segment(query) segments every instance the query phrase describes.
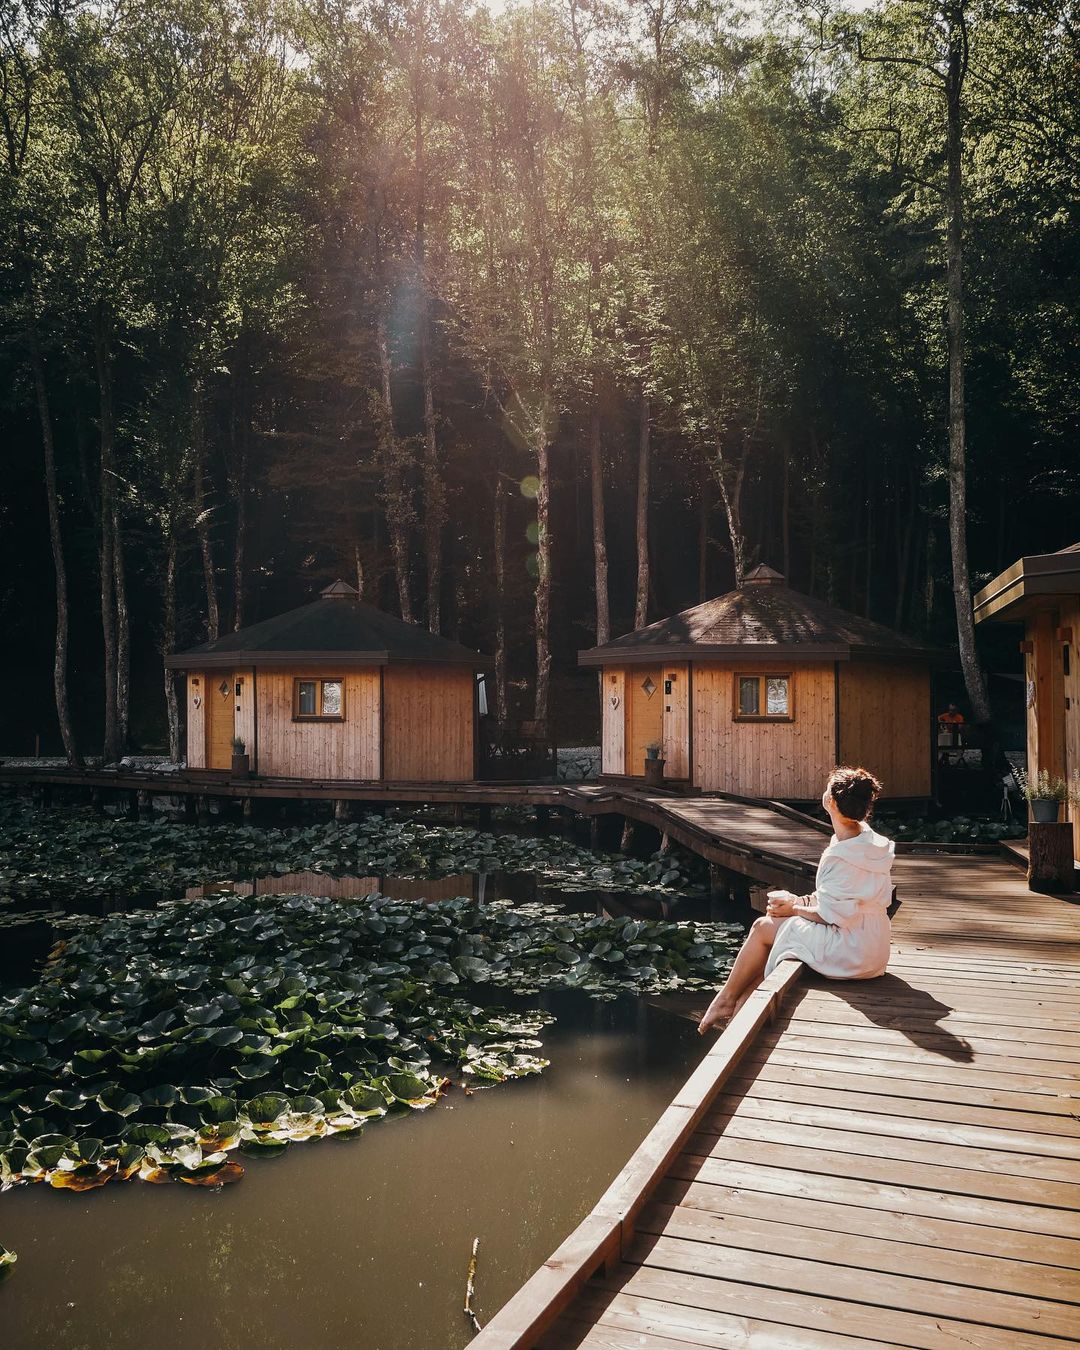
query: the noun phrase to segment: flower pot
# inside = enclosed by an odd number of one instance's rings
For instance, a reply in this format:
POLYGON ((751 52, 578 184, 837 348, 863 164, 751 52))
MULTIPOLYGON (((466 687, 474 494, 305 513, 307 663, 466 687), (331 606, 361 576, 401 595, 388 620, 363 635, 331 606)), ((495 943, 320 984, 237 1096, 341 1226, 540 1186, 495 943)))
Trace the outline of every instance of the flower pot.
POLYGON ((645 783, 649 786, 661 786, 664 780, 665 760, 661 758, 647 756, 644 763, 645 773, 645 783))
POLYGON ((1055 799, 1043 798, 1032 798, 1030 804, 1031 819, 1038 823, 1054 823, 1058 821, 1060 808, 1060 802, 1055 799))
POLYGON ((233 753, 232 757, 231 772, 234 777, 246 777, 250 775, 250 761, 248 753, 240 754, 233 753))

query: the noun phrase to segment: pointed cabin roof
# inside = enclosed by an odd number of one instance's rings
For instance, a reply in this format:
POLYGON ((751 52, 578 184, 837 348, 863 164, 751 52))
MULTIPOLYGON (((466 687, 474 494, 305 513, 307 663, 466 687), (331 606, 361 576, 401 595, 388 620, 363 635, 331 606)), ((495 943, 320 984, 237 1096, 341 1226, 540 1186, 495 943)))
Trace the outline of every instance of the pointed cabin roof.
POLYGON ((648 663, 676 659, 848 660, 869 657, 887 657, 936 662, 948 657, 903 634, 790 588, 783 574, 761 564, 745 575, 742 587, 579 654, 579 664, 590 666, 648 663))
POLYGON ((1031 612, 1054 605, 1056 596, 1080 593, 1080 541, 1052 553, 1025 556, 1021 558, 975 594, 973 601, 975 622, 992 619, 1003 621, 1021 621, 1031 612))
POLYGON ((393 663, 469 666, 480 671, 490 663, 477 652, 389 614, 361 600, 357 590, 339 579, 321 591, 319 598, 287 612, 165 658, 167 667, 180 670, 239 666, 282 665, 331 662, 340 666, 382 666, 393 663))

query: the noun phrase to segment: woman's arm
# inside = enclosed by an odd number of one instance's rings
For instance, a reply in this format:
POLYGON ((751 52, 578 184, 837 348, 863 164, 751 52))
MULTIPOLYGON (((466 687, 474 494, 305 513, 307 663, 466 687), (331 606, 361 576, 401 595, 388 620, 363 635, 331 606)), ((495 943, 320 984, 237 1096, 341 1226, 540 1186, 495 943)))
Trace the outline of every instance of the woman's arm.
POLYGON ((795 896, 788 892, 772 892, 769 896, 767 913, 772 917, 778 918, 793 917, 803 917, 814 923, 827 924, 827 920, 820 914, 814 892, 804 896, 795 896))

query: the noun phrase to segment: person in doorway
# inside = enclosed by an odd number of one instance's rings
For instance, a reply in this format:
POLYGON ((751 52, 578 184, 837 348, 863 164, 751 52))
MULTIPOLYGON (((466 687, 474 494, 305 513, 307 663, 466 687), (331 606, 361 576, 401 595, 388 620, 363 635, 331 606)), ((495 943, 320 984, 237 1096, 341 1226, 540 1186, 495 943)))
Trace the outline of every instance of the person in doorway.
POLYGON ((955 703, 950 703, 945 711, 938 715, 938 736, 939 756, 941 764, 958 763, 963 760, 963 750, 961 746, 961 731, 965 724, 965 718, 955 703))
POLYGON ((884 973, 890 956, 891 928, 888 911, 892 896, 891 871, 896 845, 870 828, 868 820, 882 784, 864 768, 839 767, 830 775, 821 800, 835 831, 820 859, 813 893, 798 897, 787 891, 769 892, 767 914, 754 922, 723 987, 719 990, 697 1027, 702 1035, 730 1019, 754 989, 784 959, 800 960, 821 975, 836 979, 871 979, 884 973))

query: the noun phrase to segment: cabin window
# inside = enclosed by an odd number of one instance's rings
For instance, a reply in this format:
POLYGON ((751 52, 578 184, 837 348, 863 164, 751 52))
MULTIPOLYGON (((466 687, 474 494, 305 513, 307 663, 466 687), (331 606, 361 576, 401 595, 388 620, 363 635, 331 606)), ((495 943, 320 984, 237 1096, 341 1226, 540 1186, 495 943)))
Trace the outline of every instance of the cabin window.
POLYGON ((296 679, 294 683, 294 720, 344 720, 343 680, 336 679, 296 679))
POLYGON ((754 674, 735 675, 735 720, 758 721, 793 721, 790 674, 754 674))

